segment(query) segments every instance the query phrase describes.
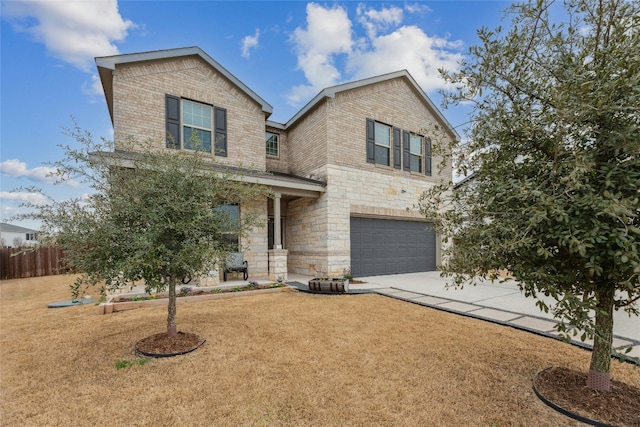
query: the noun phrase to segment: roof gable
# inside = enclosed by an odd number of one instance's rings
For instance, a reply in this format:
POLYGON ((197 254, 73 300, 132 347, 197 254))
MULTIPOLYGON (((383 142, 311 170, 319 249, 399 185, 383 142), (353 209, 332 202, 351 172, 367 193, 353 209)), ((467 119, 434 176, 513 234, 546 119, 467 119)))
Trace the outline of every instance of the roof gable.
POLYGON ((329 87, 324 89, 310 101, 287 122, 284 127, 287 128, 294 124, 317 105, 324 100, 328 98, 333 98, 339 93, 371 85, 398 78, 404 78, 419 96, 428 109, 440 123, 450 134, 455 140, 460 140, 460 136, 413 78, 407 70, 401 70, 395 72, 329 87))
POLYGON ((139 62, 167 59, 189 56, 198 56, 235 85, 243 92, 257 103, 261 105, 263 112, 267 114, 267 117, 273 113, 273 107, 216 61, 207 54, 200 48, 196 46, 183 48, 153 51, 129 54, 101 57, 95 57, 96 63, 104 91, 107 104, 112 121, 113 121, 113 72, 118 64, 129 64, 139 62))

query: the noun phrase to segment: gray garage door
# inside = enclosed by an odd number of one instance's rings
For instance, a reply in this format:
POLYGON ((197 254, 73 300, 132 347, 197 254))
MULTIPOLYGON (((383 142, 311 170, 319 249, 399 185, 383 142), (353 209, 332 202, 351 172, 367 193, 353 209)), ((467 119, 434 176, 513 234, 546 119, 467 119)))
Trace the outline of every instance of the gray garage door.
POLYGON ((427 229, 427 223, 422 222, 389 220, 362 218, 351 218, 351 268, 354 276, 367 276, 432 271, 436 269, 436 240, 434 231, 427 229))

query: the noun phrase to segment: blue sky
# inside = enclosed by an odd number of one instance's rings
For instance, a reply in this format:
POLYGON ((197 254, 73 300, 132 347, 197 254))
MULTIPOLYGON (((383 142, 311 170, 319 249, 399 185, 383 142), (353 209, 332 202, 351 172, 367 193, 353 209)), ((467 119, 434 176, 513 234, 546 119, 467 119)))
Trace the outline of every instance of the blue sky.
MULTIPOLYGON (((63 134, 62 128, 72 126, 72 115, 81 128, 88 130, 96 137, 112 138, 113 133, 108 112, 97 76, 93 57, 192 46, 200 47, 275 108, 271 120, 284 123, 324 87, 406 68, 438 106, 441 100, 437 90, 444 88, 436 70, 441 67, 454 71, 472 44, 477 44, 476 30, 483 26, 494 28, 502 23, 503 12, 510 2, 490 1, 417 1, 397 2, 349 1, 323 2, 287 1, 50 1, 2 1, 1 5, 0 132, 0 215, 2 223, 17 212, 20 200, 37 200, 32 194, 10 191, 16 187, 36 185, 58 199, 83 195, 87 189, 77 185, 52 185, 46 175, 50 169, 44 163, 59 159, 62 154, 59 144, 74 144, 73 140, 63 134)), ((459 107, 441 111, 463 137, 469 110, 459 107)), ((18 225, 37 228, 38 224, 24 221, 18 225)))

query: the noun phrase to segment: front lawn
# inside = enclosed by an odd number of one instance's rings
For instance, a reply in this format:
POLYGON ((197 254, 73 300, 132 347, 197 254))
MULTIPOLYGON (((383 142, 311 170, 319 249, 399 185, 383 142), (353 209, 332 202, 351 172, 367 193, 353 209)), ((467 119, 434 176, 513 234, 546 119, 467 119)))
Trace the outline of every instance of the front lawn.
MULTIPOLYGON (((533 375, 552 364, 582 371, 588 368, 589 352, 558 341, 376 295, 337 296, 290 292, 257 295, 241 292, 237 298, 204 301, 177 307, 178 330, 195 333, 208 341, 190 355, 140 362, 133 352, 136 341, 166 329, 166 307, 158 306, 99 316, 94 305, 49 309, 46 304, 70 298, 68 286, 74 277, 54 276, 0 282, 0 410, 2 425, 147 426, 421 426, 433 425, 496 426, 571 426, 577 423, 543 405, 531 389, 533 375)), ((612 363, 613 377, 640 388, 640 369, 631 364, 612 363)))

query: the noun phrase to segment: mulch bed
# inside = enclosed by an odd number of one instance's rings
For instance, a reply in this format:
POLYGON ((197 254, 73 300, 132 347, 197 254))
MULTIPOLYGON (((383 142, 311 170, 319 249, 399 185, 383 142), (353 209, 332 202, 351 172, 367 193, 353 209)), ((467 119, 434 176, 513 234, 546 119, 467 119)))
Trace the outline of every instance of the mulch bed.
POLYGON ((155 357, 166 357, 180 355, 188 353, 198 348, 204 341, 197 335, 192 333, 178 332, 177 336, 173 337, 169 337, 166 333, 160 333, 152 335, 139 341, 135 347, 137 353, 144 355, 155 357))
POLYGON ((564 410, 587 419, 614 426, 640 427, 640 389, 616 380, 611 379, 611 390, 607 392, 595 391, 586 386, 587 374, 569 369, 558 367, 554 367, 541 371, 534 380, 534 384, 538 392, 543 398, 564 410))
MULTIPOLYGON (((250 285, 238 286, 231 288, 218 288, 206 290, 196 289, 198 288, 192 288, 186 293, 177 292, 176 297, 180 298, 192 296, 226 293, 239 292, 268 289, 281 288, 286 285, 281 284, 268 284, 264 285, 250 285)), ((127 302, 158 299, 168 299, 168 294, 157 294, 153 296, 119 296, 113 299, 114 302, 127 302)))

